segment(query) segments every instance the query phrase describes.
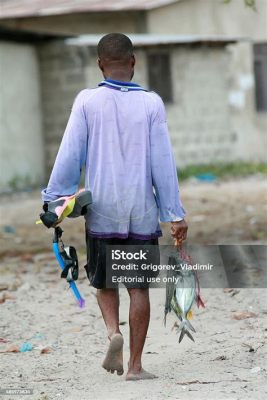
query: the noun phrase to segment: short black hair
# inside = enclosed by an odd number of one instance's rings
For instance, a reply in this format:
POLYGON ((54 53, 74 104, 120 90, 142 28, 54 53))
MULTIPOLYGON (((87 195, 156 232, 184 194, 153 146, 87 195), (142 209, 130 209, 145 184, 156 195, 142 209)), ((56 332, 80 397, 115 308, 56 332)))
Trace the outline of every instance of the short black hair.
POLYGON ((131 57, 133 54, 133 45, 129 37, 121 33, 111 33, 102 37, 99 42, 97 47, 98 57, 101 58, 108 58, 112 60, 122 60, 131 57))

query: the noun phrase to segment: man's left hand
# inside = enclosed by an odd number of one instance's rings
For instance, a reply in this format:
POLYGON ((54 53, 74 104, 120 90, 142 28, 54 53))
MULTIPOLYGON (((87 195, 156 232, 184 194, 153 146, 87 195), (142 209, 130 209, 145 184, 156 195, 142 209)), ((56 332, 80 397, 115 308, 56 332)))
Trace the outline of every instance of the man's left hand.
POLYGON ((186 240, 187 236, 188 226, 185 220, 183 218, 183 220, 176 222, 171 222, 171 234, 174 239, 176 239, 179 244, 183 241, 186 240))

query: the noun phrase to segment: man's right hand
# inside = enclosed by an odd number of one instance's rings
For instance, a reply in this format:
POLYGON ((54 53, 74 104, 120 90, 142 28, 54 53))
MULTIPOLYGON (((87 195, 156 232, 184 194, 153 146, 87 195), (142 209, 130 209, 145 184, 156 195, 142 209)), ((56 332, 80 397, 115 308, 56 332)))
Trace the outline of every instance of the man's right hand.
POLYGON ((176 222, 171 222, 171 233, 172 237, 178 242, 179 245, 182 241, 186 240, 187 236, 188 226, 185 220, 183 218, 183 220, 176 222))
POLYGON ((43 205, 43 211, 46 212, 48 211, 48 202, 44 202, 43 205))

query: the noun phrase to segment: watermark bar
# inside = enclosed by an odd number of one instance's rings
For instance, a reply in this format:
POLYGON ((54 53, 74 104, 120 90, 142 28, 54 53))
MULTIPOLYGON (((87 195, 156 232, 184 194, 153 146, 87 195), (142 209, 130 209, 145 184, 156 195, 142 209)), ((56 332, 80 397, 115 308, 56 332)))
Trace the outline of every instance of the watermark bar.
POLYGON ((0 395, 7 395, 11 396, 18 395, 22 396, 23 395, 32 395, 33 393, 33 389, 25 388, 0 388, 0 395))
POLYGON ((185 276, 190 271, 196 271, 202 288, 267 288, 267 246, 263 245, 186 245, 181 249, 168 245, 155 246, 151 245, 126 245, 114 246, 108 245, 106 248, 106 288, 115 288, 123 285, 128 288, 143 288, 147 287, 156 288, 165 287, 167 283, 177 284, 181 275, 185 276))

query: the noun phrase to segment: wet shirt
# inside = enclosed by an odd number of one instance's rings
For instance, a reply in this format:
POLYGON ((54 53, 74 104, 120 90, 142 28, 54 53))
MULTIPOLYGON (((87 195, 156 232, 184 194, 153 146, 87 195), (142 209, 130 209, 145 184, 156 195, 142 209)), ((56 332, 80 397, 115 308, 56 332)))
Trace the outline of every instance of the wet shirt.
POLYGON ((75 99, 69 119, 56 159, 47 188, 42 191, 43 201, 50 201, 65 195, 72 195, 77 191, 83 166, 85 166, 85 188, 92 192, 93 203, 86 215, 86 228, 89 234, 96 237, 109 237, 149 239, 161 236, 159 221, 166 222, 182 219, 185 213, 180 200, 176 167, 169 137, 164 106, 162 100, 156 93, 147 91, 136 84, 105 79, 97 88, 82 90, 75 99))

